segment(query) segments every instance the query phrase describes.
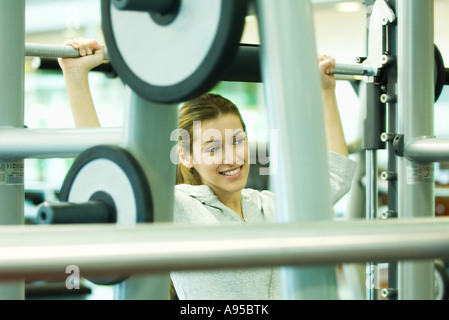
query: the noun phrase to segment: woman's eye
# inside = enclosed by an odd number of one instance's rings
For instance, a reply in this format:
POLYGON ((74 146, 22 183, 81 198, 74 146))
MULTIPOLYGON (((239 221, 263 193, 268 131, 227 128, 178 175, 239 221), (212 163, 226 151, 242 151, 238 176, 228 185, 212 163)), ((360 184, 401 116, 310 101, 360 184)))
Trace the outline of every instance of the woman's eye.
POLYGON ((206 150, 207 153, 212 153, 212 154, 220 149, 219 148, 218 146, 214 147, 213 147, 206 150))

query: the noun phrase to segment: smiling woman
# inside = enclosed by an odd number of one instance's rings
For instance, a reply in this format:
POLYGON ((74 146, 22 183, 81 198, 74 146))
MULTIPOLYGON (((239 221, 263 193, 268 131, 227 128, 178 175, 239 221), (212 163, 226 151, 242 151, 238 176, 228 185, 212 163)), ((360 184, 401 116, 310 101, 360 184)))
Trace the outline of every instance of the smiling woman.
POLYGON ((221 202, 231 208, 243 219, 243 214, 241 206, 240 192, 246 185, 249 172, 249 162, 248 145, 245 130, 245 125, 238 109, 232 102, 216 94, 206 94, 197 99, 192 100, 185 104, 180 112, 179 128, 186 130, 191 138, 188 142, 180 145, 179 152, 180 165, 178 167, 178 184, 189 182, 190 185, 204 185, 209 187, 221 202))
MULTIPOLYGON (((220 95, 208 93, 196 99, 186 102, 180 110, 179 129, 178 152, 179 157, 177 183, 175 190, 175 207, 174 218, 176 223, 201 224, 239 224, 275 222, 274 194, 269 191, 259 191, 246 188, 250 165, 249 160, 248 143, 245 124, 236 105, 220 95)), ((280 299, 279 276, 277 268, 263 268, 247 270, 220 270, 201 272, 171 272, 172 285, 171 292, 181 299, 280 299)), ((335 202, 349 190, 355 164, 346 157, 345 148, 340 148, 344 141, 340 141, 339 135, 332 135, 333 143, 328 143, 329 150, 341 150, 344 155, 329 151, 329 163, 333 198, 335 202)), ((328 118, 327 130, 338 130, 339 120, 331 98, 325 99, 328 118)))
MULTIPOLYGON (((178 172, 175 190, 174 223, 201 224, 248 224, 272 222, 276 221, 274 199, 274 194, 270 191, 262 191, 246 188, 250 165, 246 127, 239 110, 236 105, 229 100, 217 94, 207 93, 184 104, 179 113, 178 139, 177 156, 178 172)), ((261 268, 257 269, 172 272, 171 277, 173 285, 171 292, 176 294, 181 299, 250 299, 257 300, 281 299, 279 273, 279 268, 261 268)), ((324 110, 330 181, 333 203, 337 202, 350 188, 356 164, 347 157, 347 150, 335 95, 335 79, 332 73, 335 63, 332 57, 321 55, 318 60, 322 83, 323 108, 324 110)), ((64 71, 64 76, 76 126, 99 126, 86 75, 88 70, 102 59, 103 49, 94 42, 86 39, 77 39, 66 44, 84 49, 86 56, 76 59, 61 59, 60 64, 64 71)), ((309 170, 309 168, 296 168, 300 170, 309 170)), ((173 161, 173 152, 169 155, 173 161)))

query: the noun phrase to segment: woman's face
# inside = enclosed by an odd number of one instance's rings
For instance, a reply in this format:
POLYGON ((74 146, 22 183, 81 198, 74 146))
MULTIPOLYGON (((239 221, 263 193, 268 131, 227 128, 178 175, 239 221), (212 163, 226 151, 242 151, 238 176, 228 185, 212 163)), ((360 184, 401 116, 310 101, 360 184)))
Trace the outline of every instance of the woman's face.
POLYGON ((218 196, 224 192, 229 193, 240 192, 246 185, 249 172, 248 149, 248 144, 246 134, 243 129, 239 116, 232 114, 225 114, 217 118, 201 122, 195 123, 193 130, 193 165, 201 177, 203 184, 208 185, 218 196))

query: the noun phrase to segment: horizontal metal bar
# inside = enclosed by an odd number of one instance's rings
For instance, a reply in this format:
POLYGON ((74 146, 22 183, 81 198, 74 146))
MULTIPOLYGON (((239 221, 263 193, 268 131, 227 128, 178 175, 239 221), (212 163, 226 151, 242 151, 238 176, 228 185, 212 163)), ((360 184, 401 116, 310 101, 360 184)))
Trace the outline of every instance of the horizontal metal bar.
MULTIPOLYGON (((230 65, 228 69, 222 76, 221 81, 259 82, 261 82, 260 63, 260 47, 257 45, 241 44, 234 62, 230 65)), ((31 43, 25 43, 25 55, 30 56, 44 58, 76 58, 80 57, 78 50, 66 45, 55 45, 31 43)), ((377 69, 363 65, 337 64, 333 72, 337 79, 348 80, 347 76, 377 76, 377 69)), ((104 60, 110 62, 110 57, 106 49, 104 60)))
POLYGON ((4 127, 0 127, 0 159, 44 158, 67 157, 74 157, 88 148, 97 145, 103 144, 122 145, 123 141, 123 132, 122 128, 97 128, 75 129, 27 129, 4 127))
POLYGON ((404 156, 410 160, 418 162, 427 163, 449 160, 449 138, 423 138, 409 142, 404 148, 404 156))
MULTIPOLYGON (((259 82, 261 82, 260 63, 260 45, 240 44, 235 60, 233 62, 225 72, 220 80, 225 81, 259 82)), ((338 64, 337 62, 333 72, 337 80, 351 80, 350 75, 354 80, 354 76, 377 76, 378 70, 374 68, 360 64, 356 64, 352 65, 348 64, 338 64)))
POLYGON ((333 264, 347 262, 411 260, 449 257, 449 218, 428 219, 336 222, 332 221, 283 224, 245 225, 209 225, 205 226, 161 224, 143 224, 135 226, 102 225, 18 226, 0 226, 0 280, 17 278, 38 279, 48 276, 66 278, 65 269, 70 265, 77 265, 81 275, 87 277, 126 274, 147 274, 178 270, 224 269, 290 265, 300 266, 333 264))
MULTIPOLYGON (((241 44, 235 60, 223 77, 222 81, 236 81, 261 82, 260 69, 260 48, 256 45, 251 45, 241 44)), ((25 55, 43 58, 56 58, 60 57, 65 58, 76 58, 80 57, 79 51, 70 46, 64 45, 57 45, 30 43, 25 43, 25 55)), ((361 65, 337 64, 334 70, 334 74, 339 75, 370 76, 374 76, 378 73, 373 68, 361 65)), ((104 60, 108 61, 110 58, 106 51, 104 60)))
MULTIPOLYGON (((25 43, 25 56, 29 56, 45 58, 76 58, 80 57, 79 50, 67 45, 40 44, 36 43, 25 43)), ((105 50, 104 59, 106 61, 110 60, 109 54, 105 50)))
MULTIPOLYGON (((58 62, 57 58, 47 58, 33 57, 31 62, 31 66, 33 70, 47 71, 62 72, 62 70, 58 62)), ((110 78, 117 77, 115 70, 114 70, 110 61, 105 61, 90 71, 102 72, 106 74, 110 78)))
POLYGON ((335 74, 344 75, 365 76, 377 76, 378 71, 376 69, 367 66, 354 64, 355 65, 347 64, 336 64, 336 65, 333 72, 335 74))
MULTIPOLYGON (((434 191, 434 197, 449 197, 449 188, 447 188, 443 186, 441 187, 435 186, 434 191)), ((378 190, 380 194, 384 194, 387 195, 388 193, 388 181, 380 179, 378 182, 378 190)), ((366 184, 366 179, 364 176, 361 180, 361 183, 365 188, 366 184)))

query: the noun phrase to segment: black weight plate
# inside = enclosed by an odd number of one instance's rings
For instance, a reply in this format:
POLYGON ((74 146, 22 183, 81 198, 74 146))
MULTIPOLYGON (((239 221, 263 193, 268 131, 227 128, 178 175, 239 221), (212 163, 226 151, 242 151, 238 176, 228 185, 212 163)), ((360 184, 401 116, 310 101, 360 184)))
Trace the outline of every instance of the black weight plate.
POLYGON ((435 46, 435 98, 435 102, 437 101, 440 96, 443 89, 443 87, 445 83, 445 70, 444 61, 440 51, 436 45, 435 46))
MULTIPOLYGON (((117 224, 124 224, 128 225, 138 223, 153 222, 153 205, 150 187, 143 170, 135 158, 126 150, 117 146, 101 145, 86 150, 77 157, 65 178, 61 189, 60 200, 64 202, 87 202, 94 196, 102 192, 111 197, 116 208, 116 214, 117 224), (74 194, 76 199, 73 199, 74 194)), ((112 276, 91 276, 84 274, 83 276, 97 284, 108 285, 120 283, 128 277, 124 275, 112 276)))
MULTIPOLYGON (((210 1, 219 1, 221 8, 219 14, 218 26, 209 48, 203 60, 199 63, 194 63, 192 69, 195 69, 190 73, 186 71, 185 76, 179 77, 179 81, 167 81, 162 84, 151 83, 142 76, 136 74, 144 68, 129 67, 130 62, 121 51, 116 38, 116 32, 125 35, 130 39, 134 39, 133 44, 141 47, 135 50, 141 52, 141 57, 137 63, 133 58, 133 65, 145 64, 145 52, 160 50, 173 53, 177 57, 172 59, 173 63, 179 65, 184 63, 183 56, 188 52, 194 55, 196 43, 190 43, 181 50, 177 49, 175 54, 171 51, 170 42, 167 48, 158 48, 154 43, 157 39, 157 33, 152 39, 141 30, 121 30, 127 25, 114 26, 114 22, 121 19, 114 20, 112 16, 114 8, 110 0, 102 0, 101 4, 102 24, 104 36, 114 69, 125 83, 129 85, 138 95, 147 100, 160 103, 175 103, 185 101, 196 97, 210 90, 220 80, 221 76, 235 58, 243 30, 247 8, 247 0, 207 0, 210 1)), ((191 9, 196 1, 182 0, 179 15, 185 14, 194 10, 201 10, 201 7, 191 9)), ((173 22, 157 30, 171 30, 166 28, 172 28, 180 18, 178 16, 173 22)), ((184 30, 178 26, 179 30, 172 31, 182 39, 184 30)), ((200 43, 205 40, 200 32, 195 38, 195 42, 200 43)), ((134 14, 138 17, 142 17, 143 12, 128 12, 125 14, 134 14)), ((165 76, 164 72, 159 72, 151 77, 165 76)), ((151 59, 147 59, 150 63, 159 64, 151 59)), ((171 62, 164 59, 164 65, 171 62)), ((164 70, 174 69, 167 66, 164 70)), ((193 19, 189 23, 197 23, 193 19)), ((121 35, 120 40, 126 37, 121 35)), ((128 17, 130 21, 134 19, 128 17)), ((204 14, 208 14, 207 10, 204 14)))
MULTIPOLYGON (((118 166, 126 177, 132 189, 136 211, 136 216, 135 223, 148 222, 153 222, 153 205, 150 188, 144 172, 135 158, 126 150, 117 146, 107 145, 100 145, 88 149, 79 155, 75 160, 65 178, 61 189, 60 200, 64 202, 70 201, 70 196, 75 180, 85 166, 95 160, 104 159, 108 160, 118 166)), ((91 180, 91 185, 97 185, 103 183, 95 175, 87 177, 91 180)), ((78 200, 79 201, 89 201, 90 193, 87 198, 78 200)), ((117 206, 119 199, 113 199, 117 206)), ((117 222, 120 223, 120 217, 117 217, 117 222)), ((118 216, 122 212, 117 212, 118 216)), ((105 191, 103 190, 95 190, 98 191, 105 191)))

